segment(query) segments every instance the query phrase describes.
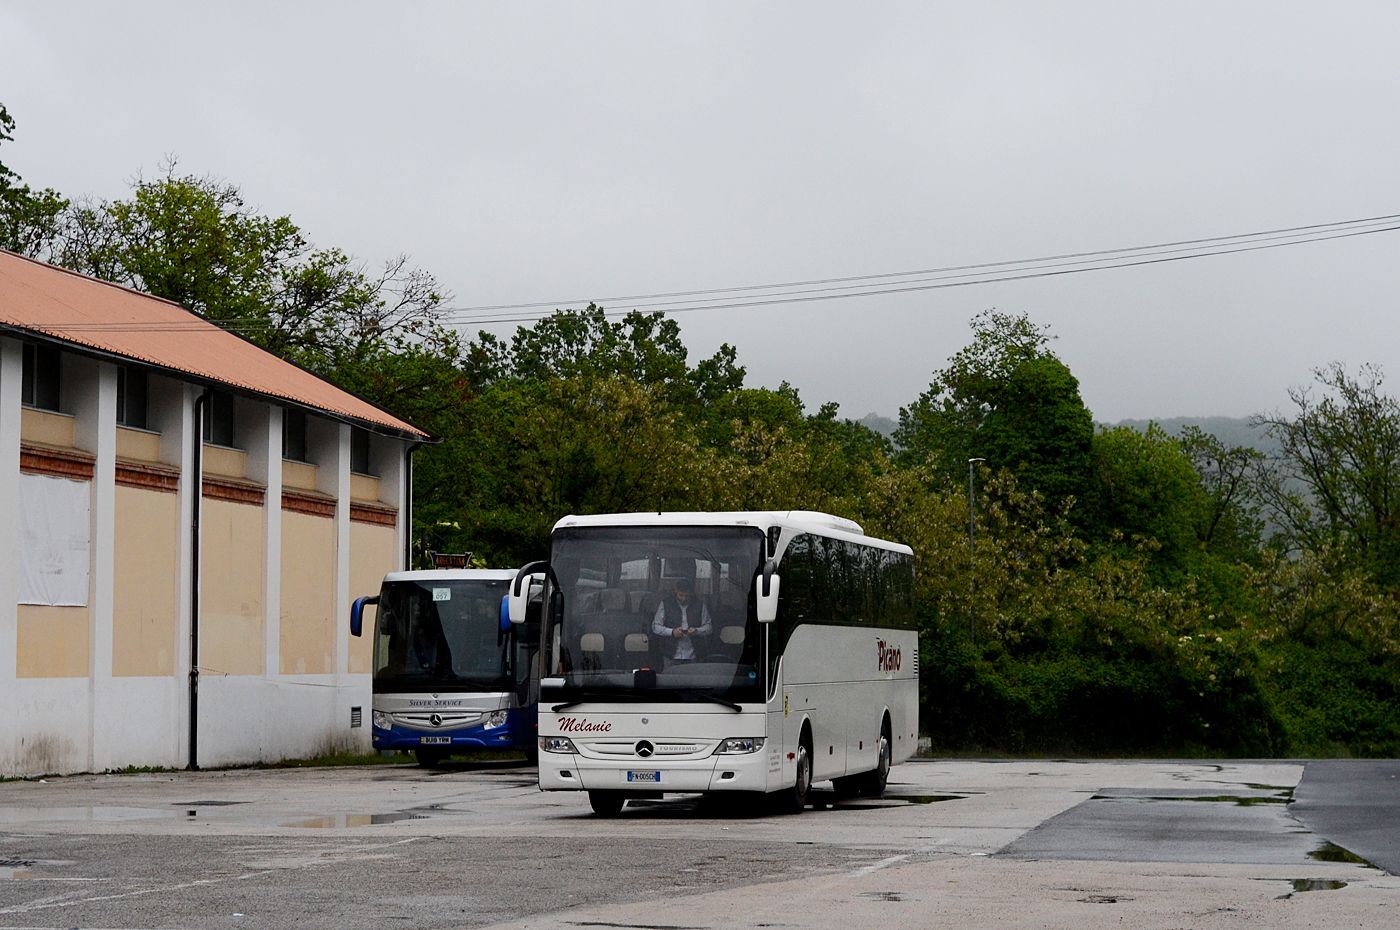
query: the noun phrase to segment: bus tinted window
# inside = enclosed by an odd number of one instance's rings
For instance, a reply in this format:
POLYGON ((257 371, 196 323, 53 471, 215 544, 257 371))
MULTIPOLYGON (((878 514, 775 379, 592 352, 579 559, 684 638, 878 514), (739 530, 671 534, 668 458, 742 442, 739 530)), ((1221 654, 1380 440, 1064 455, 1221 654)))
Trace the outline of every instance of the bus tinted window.
POLYGON ((760 688, 758 626, 750 611, 752 582, 759 569, 763 537, 755 527, 601 527, 556 529, 552 544, 552 579, 556 602, 548 642, 547 666, 570 687, 634 693, 639 687, 652 695, 700 691, 736 699, 760 688))
POLYGON ((450 581, 427 580, 387 582, 382 589, 375 641, 375 690, 400 689, 409 685, 430 690, 511 690, 510 637, 500 637, 500 605, 510 583, 506 580, 450 581))
POLYGON ((789 630, 800 623, 813 623, 894 628, 914 628, 913 591, 913 562, 911 556, 890 550, 827 537, 805 534, 794 538, 783 557, 781 598, 783 602, 781 616, 785 629, 789 630))

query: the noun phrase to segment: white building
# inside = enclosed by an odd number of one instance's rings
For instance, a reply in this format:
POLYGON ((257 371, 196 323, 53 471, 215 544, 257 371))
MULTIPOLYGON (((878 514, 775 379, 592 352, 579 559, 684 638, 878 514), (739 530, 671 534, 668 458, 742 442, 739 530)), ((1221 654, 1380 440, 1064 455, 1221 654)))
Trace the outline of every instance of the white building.
POLYGON ((347 635, 351 599, 376 592, 384 573, 403 568, 409 527, 411 449, 429 438, 422 430, 169 302, 0 251, 0 527, 0 636, 0 775, 190 765, 193 738, 200 766, 275 760, 353 746, 367 749, 372 638, 347 635), (192 640, 198 638, 197 713, 192 717, 192 640), (202 443, 195 442, 196 410, 208 407, 202 443))

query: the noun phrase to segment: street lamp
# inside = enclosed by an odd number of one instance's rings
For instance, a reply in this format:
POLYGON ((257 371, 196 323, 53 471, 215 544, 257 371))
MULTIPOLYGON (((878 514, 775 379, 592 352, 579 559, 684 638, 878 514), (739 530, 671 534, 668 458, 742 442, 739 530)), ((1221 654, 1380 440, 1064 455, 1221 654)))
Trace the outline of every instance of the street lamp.
POLYGON ((975 508, 974 485, 974 464, 985 462, 985 458, 977 457, 968 459, 969 525, 968 529, 970 561, 970 585, 969 618, 970 642, 975 645, 975 508))

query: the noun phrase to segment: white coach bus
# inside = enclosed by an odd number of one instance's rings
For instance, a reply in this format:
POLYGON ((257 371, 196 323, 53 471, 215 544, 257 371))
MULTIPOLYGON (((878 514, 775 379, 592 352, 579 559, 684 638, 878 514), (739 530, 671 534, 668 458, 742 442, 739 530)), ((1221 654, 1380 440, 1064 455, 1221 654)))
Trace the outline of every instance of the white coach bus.
POLYGON ((523 567, 512 588, 511 620, 523 620, 531 575, 544 574, 546 586, 539 701, 539 785, 544 790, 584 790, 598 815, 615 815, 630 798, 659 798, 665 793, 745 792, 767 796, 782 809, 800 812, 814 783, 832 780, 838 793, 879 795, 892 765, 915 753, 918 729, 918 639, 915 621, 913 554, 907 546, 866 537, 853 521, 813 512, 657 513, 565 517, 552 530, 550 560, 523 567))

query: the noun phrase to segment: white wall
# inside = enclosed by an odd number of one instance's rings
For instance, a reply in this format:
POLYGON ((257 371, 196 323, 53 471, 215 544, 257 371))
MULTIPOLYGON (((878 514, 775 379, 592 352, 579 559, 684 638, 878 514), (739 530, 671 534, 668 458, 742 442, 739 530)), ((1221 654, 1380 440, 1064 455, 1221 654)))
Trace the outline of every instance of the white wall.
MULTIPOLYGON (((115 530, 115 366, 86 358, 65 356, 64 407, 75 415, 75 441, 97 456, 94 481, 89 668, 87 678, 16 678, 17 584, 14 534, 0 534, 0 708, 0 775, 25 775, 144 766, 184 768, 189 762, 190 522, 194 491, 192 407, 202 388, 152 375, 148 423, 162 433, 161 459, 179 469, 179 608, 174 676, 112 676, 112 631, 115 530)), ((249 478, 266 482, 265 675, 201 677, 199 705, 199 763, 207 767, 305 757, 331 749, 370 749, 371 676, 348 673, 350 427, 313 416, 309 439, 322 491, 337 498, 335 672, 327 675, 279 675, 278 670, 281 526, 281 409, 241 398, 237 407, 239 442, 248 452, 249 478), (363 727, 350 729, 351 706, 363 708, 363 727)), ((15 525, 19 482, 21 342, 0 336, 0 525, 15 525)), ((374 436, 373 451, 385 498, 403 507, 403 443, 374 436)))

